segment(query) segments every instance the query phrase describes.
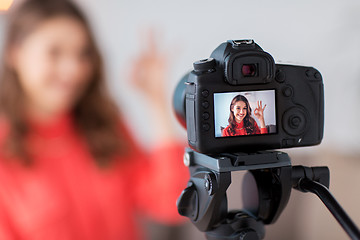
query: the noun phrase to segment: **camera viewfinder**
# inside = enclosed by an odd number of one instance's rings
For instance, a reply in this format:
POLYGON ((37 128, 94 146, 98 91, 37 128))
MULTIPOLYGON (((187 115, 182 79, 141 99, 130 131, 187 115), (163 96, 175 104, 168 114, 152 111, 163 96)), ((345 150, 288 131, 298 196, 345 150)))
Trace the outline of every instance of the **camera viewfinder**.
POLYGON ((257 69, 256 65, 254 64, 243 64, 242 68, 241 69, 242 75, 245 77, 252 77, 256 75, 257 69))

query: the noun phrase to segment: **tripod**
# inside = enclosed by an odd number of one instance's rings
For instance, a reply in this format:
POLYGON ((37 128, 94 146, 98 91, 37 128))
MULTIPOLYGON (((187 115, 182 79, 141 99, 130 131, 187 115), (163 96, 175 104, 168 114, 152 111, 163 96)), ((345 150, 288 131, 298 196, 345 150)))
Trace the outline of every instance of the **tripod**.
POLYGON ((278 218, 288 202, 292 188, 305 192, 315 193, 323 202, 347 233, 351 239, 360 239, 360 231, 328 190, 329 184, 329 169, 325 167, 316 167, 292 166, 289 156, 285 152, 273 151, 265 151, 253 153, 226 153, 214 155, 205 155, 187 148, 184 155, 184 164, 189 167, 191 176, 187 187, 182 193, 177 202, 178 210, 181 215, 188 217, 197 228, 206 234, 207 239, 212 240, 224 239, 229 240, 256 240, 265 238, 264 224, 274 223, 278 218), (231 183, 231 171, 249 170, 244 178, 245 188, 243 192, 244 206, 243 210, 228 212, 226 191, 231 183), (257 186, 250 188, 251 181, 257 186))

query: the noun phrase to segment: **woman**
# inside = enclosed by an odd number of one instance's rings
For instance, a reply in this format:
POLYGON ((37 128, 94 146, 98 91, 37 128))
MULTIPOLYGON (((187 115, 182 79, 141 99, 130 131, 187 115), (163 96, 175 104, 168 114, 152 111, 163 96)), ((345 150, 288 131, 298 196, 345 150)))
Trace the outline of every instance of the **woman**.
POLYGON ((247 98, 241 95, 236 95, 232 100, 230 106, 230 115, 228 120, 229 124, 223 131, 222 134, 224 136, 232 136, 247 135, 260 134, 264 134, 268 133, 267 130, 264 119, 264 112, 266 104, 262 108, 262 101, 257 101, 257 107, 254 111, 254 116, 258 119, 260 124, 260 129, 254 119, 251 115, 252 110, 248 101, 247 98))
MULTIPOLYGON (((183 188, 187 178, 187 170, 182 166, 181 159, 183 145, 175 142, 167 120, 162 118, 159 124, 162 130, 158 132, 161 144, 150 155, 143 152, 132 139, 120 118, 117 110, 105 87, 100 55, 87 22, 80 10, 70 0, 26 0, 11 13, 5 43, 0 80, 0 105, 1 109, 0 134, 0 239, 139 239, 143 237, 136 224, 135 213, 148 215, 159 221, 170 223, 177 223, 182 220, 177 214, 175 201, 183 188)), ((150 64, 161 62, 155 55, 148 52, 136 62, 138 68, 149 70, 147 75, 133 75, 137 84, 156 81, 163 72, 150 64)), ((166 116, 162 101, 156 100, 154 104, 159 116, 166 116)), ((151 98, 155 92, 143 88, 151 98)))

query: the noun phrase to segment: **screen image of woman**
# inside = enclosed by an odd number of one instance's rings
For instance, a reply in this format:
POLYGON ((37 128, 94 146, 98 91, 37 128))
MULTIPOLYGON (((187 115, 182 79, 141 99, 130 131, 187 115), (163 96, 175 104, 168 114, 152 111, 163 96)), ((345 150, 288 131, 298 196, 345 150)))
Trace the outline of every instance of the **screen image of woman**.
POLYGON ((228 121, 229 125, 223 129, 222 134, 223 137, 230 136, 250 135, 257 134, 267 134, 268 132, 265 124, 264 115, 264 111, 266 107, 265 103, 264 106, 261 100, 257 101, 257 106, 254 110, 254 115, 258 120, 260 124, 260 128, 252 116, 252 110, 248 100, 245 96, 241 95, 236 95, 232 100, 230 106, 230 112, 228 121))

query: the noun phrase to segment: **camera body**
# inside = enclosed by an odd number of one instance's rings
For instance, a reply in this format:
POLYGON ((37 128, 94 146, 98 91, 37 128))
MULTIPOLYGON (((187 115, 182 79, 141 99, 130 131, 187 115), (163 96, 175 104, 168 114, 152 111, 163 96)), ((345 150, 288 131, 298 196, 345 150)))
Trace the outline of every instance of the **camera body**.
MULTIPOLYGON (((194 63, 194 70, 184 77, 185 89, 182 93, 174 93, 182 96, 182 107, 174 107, 178 117, 185 119, 189 146, 200 153, 250 152, 263 150, 316 145, 320 143, 323 136, 324 114, 324 97, 322 76, 315 68, 303 66, 276 64, 270 54, 265 52, 252 40, 229 40, 216 48, 208 59, 201 60, 194 63), (234 107, 235 98, 239 95, 245 96, 248 103, 241 112, 234 107), (246 120, 251 123, 253 127, 247 127, 238 120, 245 116, 254 120, 246 120), (262 111, 262 119, 258 113, 262 111), (232 115, 232 126, 230 119, 232 115)), ((247 101, 243 100, 242 105, 247 101)))

